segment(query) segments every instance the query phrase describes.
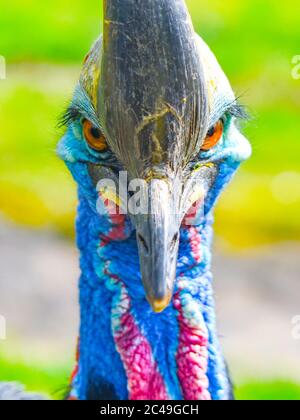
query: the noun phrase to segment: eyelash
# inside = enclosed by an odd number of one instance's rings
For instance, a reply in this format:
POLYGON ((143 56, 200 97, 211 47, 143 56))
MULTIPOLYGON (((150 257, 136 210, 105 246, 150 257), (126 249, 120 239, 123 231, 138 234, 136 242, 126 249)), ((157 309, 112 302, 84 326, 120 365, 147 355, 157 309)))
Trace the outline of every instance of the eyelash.
POLYGON ((76 122, 74 121, 82 120, 82 116, 80 111, 79 110, 79 109, 73 107, 69 107, 58 120, 58 128, 67 127, 72 123, 76 122))

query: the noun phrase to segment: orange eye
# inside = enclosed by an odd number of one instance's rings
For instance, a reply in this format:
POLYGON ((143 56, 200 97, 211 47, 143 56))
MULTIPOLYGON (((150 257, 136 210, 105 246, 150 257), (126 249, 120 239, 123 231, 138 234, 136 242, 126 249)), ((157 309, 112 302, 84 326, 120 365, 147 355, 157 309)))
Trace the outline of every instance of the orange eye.
POLYGON ((105 138, 101 131, 96 127, 88 120, 84 120, 83 125, 83 132, 86 140, 90 147, 97 151, 103 152, 107 150, 108 146, 105 138))
POLYGON ((224 125, 222 120, 219 120, 216 124, 215 126, 214 126, 208 131, 207 136, 201 148, 202 151, 208 151, 217 145, 217 144, 220 140, 223 134, 224 129, 224 125))

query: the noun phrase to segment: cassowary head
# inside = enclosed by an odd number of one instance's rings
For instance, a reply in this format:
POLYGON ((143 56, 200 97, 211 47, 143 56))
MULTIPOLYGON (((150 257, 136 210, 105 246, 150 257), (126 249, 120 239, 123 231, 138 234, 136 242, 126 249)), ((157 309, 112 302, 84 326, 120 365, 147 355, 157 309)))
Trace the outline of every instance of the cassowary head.
POLYGON ((67 163, 80 187, 80 193, 102 220, 103 240, 125 241, 135 233, 139 252, 142 280, 147 298, 156 312, 162 311, 170 302, 174 287, 181 226, 185 223, 197 223, 201 215, 209 212, 221 188, 227 179, 222 168, 234 168, 251 153, 250 146, 237 127, 236 120, 244 115, 225 76, 212 53, 203 41, 195 34, 184 0, 106 0, 104 6, 104 33, 94 45, 86 58, 80 80, 65 119, 68 126, 67 132, 59 146, 59 154, 67 163))

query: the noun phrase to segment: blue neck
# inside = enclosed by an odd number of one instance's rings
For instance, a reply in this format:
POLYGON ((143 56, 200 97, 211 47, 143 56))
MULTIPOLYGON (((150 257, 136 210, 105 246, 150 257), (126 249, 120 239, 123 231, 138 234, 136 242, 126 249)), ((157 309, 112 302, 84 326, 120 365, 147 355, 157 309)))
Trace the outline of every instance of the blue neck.
MULTIPOLYGON (((134 233, 126 240, 106 242, 101 241, 103 226, 98 215, 92 209, 86 197, 86 192, 79 189, 79 197, 80 201, 77 224, 78 246, 80 250, 80 263, 82 274, 80 280, 80 296, 81 318, 78 368, 74 375, 72 395, 80 399, 129 399, 130 395, 128 378, 136 373, 131 372, 116 343, 116 337, 120 337, 122 326, 117 317, 123 313, 121 284, 131 302, 130 313, 142 335, 150 346, 159 374, 162 378, 168 398, 180 400, 186 399, 179 372, 177 355, 181 331, 176 305, 171 305, 161 314, 154 314, 146 300, 141 281, 137 246, 134 233)), ((228 399, 230 395, 230 386, 223 357, 220 351, 216 330, 211 270, 211 260, 212 218, 209 213, 200 225, 193 229, 182 228, 180 249, 177 269, 178 283, 176 293, 181 296, 181 301, 196 304, 196 310, 205 322, 208 334, 208 364, 206 375, 209 382, 208 391, 212 399, 228 399), (184 282, 184 288, 180 289, 180 282, 184 282)), ((125 342, 120 339, 119 343, 125 342)))

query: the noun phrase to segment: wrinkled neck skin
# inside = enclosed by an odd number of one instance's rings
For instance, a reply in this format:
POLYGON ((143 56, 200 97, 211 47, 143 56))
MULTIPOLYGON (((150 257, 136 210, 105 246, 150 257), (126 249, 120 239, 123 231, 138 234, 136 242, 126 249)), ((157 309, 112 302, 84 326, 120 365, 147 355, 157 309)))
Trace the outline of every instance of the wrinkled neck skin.
MULTIPOLYGON (((126 228, 123 216, 116 219, 112 225, 98 215, 90 205, 91 196, 87 199, 86 192, 88 187, 92 192, 92 186, 79 186, 79 206, 77 222, 77 234, 81 268, 80 291, 81 323, 77 365, 72 376, 72 384, 71 399, 90 400, 210 400, 225 400, 231 398, 231 387, 217 337, 211 271, 212 207, 219 192, 229 180, 238 165, 225 163, 219 167, 219 177, 214 188, 206 200, 204 215, 199 226, 182 226, 175 293, 171 304, 162 314, 154 314, 146 299, 141 280, 136 239, 134 230, 127 239, 121 240, 126 228)), ((84 165, 80 175, 85 176, 84 165)))

